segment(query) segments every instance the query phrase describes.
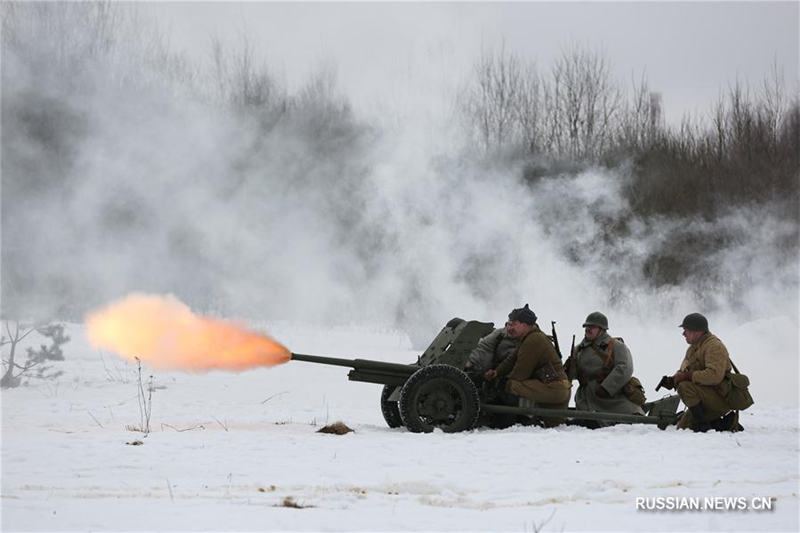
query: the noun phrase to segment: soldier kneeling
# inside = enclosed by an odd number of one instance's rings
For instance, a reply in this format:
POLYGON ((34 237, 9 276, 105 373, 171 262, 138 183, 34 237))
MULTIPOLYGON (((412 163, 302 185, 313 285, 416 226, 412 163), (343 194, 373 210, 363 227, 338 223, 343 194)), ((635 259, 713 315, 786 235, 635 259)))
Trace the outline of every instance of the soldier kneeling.
MULTIPOLYGON (((563 370, 560 360, 552 343, 545 333, 541 331, 536 323, 537 317, 527 304, 522 308, 515 309, 509 314, 506 332, 511 338, 519 339, 520 345, 514 353, 502 361, 497 368, 488 370, 484 376, 488 381, 506 379, 503 389, 506 393, 533 401, 536 407, 558 409, 567 409, 571 395, 571 383, 563 370)), ((551 427, 564 423, 564 418, 554 418, 542 419, 544 427, 551 427)))
MULTIPOLYGON (((699 313, 691 313, 685 317, 679 327, 683 328, 683 335, 689 346, 679 370, 673 376, 662 378, 662 385, 668 388, 675 388, 683 403, 687 406, 687 410, 678 422, 678 429, 689 428, 700 433, 713 429, 720 431, 742 431, 742 427, 738 422, 738 413, 730 403, 732 365, 727 349, 720 339, 709 332, 707 319, 699 313)), ((743 409, 747 406, 737 406, 743 409)))

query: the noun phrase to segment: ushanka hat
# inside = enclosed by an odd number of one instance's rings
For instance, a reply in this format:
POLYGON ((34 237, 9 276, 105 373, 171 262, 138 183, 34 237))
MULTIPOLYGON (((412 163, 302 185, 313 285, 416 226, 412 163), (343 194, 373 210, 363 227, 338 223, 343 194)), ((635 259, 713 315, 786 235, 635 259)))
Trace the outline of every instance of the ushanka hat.
POLYGON ((537 317, 533 311, 529 307, 527 303, 523 306, 525 307, 515 309, 510 312, 508 316, 509 320, 516 321, 527 324, 531 325, 535 323, 537 319, 537 317))

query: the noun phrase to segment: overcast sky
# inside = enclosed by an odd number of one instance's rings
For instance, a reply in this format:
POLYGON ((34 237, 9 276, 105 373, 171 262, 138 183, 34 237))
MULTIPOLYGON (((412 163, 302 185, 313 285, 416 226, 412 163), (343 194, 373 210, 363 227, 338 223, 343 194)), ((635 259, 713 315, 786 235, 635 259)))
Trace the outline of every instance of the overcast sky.
POLYGON ((798 74, 798 1, 786 2, 660 2, 400 3, 348 3, 190 2, 145 4, 141 9, 158 17, 175 50, 187 51, 199 58, 208 58, 212 34, 236 46, 245 34, 271 69, 292 87, 322 65, 336 65, 340 85, 359 108, 366 108, 386 102, 405 103, 440 97, 461 82, 482 47, 504 46, 546 68, 564 46, 574 43, 605 51, 620 79, 627 81, 645 72, 652 88, 662 92, 665 112, 671 119, 687 111, 707 111, 722 89, 737 78, 757 84, 767 75, 774 60, 783 70, 788 85, 796 87, 798 74))

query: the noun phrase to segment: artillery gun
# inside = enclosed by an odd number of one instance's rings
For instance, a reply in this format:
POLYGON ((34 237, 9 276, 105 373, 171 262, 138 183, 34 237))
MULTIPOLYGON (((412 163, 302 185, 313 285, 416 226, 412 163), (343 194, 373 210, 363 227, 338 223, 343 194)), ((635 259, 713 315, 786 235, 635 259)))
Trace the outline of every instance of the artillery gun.
POLYGON ((292 360, 347 367, 351 368, 348 376, 349 380, 383 385, 380 401, 381 411, 388 426, 394 428, 404 426, 413 432, 432 432, 436 427, 446 432, 458 432, 472 429, 477 425, 481 416, 514 415, 535 419, 543 417, 651 424, 663 429, 677 421, 678 395, 673 395, 645 405, 647 416, 584 411, 573 409, 547 409, 534 406, 508 406, 494 399, 489 387, 477 385, 481 382, 480 376, 472 376, 463 370, 469 355, 480 339, 493 331, 494 324, 454 318, 447 323, 414 364, 402 364, 362 359, 347 359, 292 353, 292 360))

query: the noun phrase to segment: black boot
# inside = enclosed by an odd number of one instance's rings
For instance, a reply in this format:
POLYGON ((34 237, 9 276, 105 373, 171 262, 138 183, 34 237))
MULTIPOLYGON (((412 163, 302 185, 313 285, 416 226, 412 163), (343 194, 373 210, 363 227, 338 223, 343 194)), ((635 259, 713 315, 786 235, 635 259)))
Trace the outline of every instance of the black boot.
POLYGON ((738 411, 731 411, 724 416, 711 422, 711 427, 717 431, 730 431, 732 432, 743 431, 744 428, 738 423, 738 411))
POLYGON ((706 432, 711 429, 711 425, 707 419, 704 407, 702 403, 699 403, 689 408, 693 418, 693 424, 692 429, 697 432, 706 432))

